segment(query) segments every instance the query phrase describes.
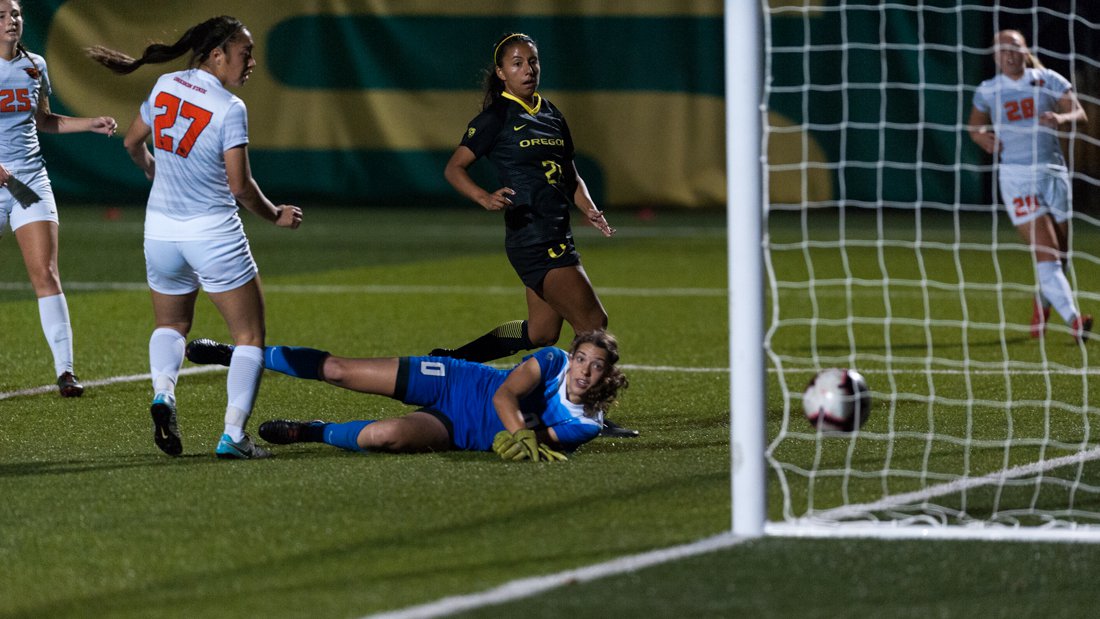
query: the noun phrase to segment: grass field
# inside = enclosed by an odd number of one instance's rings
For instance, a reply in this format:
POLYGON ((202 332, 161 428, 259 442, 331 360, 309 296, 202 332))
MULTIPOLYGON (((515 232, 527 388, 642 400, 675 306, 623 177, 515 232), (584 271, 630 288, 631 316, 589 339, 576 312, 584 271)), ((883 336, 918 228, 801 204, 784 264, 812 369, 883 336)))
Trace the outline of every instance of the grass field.
MULTIPOLYGON (((277 447, 274 460, 223 463, 212 456, 224 408, 224 373, 186 374, 178 390, 185 455, 169 459, 155 448, 150 437, 147 343, 152 326, 141 255, 141 209, 63 208, 61 266, 75 329, 78 372, 90 389, 81 400, 63 401, 53 392, 25 393, 52 383, 52 367, 13 238, 0 241, 0 395, 0 617, 92 616, 133 617, 187 616, 354 617, 489 589, 515 579, 550 574, 705 538, 730 529, 728 357, 724 213, 660 213, 652 220, 611 213, 620 234, 611 242, 579 230, 578 245, 619 337, 632 384, 614 418, 643 432, 637 440, 595 440, 564 465, 504 464, 491 454, 355 455, 320 445, 277 447)), ((1095 546, 1007 543, 763 539, 729 549, 469 612, 468 616, 971 616, 1085 616, 1096 608, 1088 574, 1100 557, 1095 546)), ((310 345, 361 356, 414 354, 466 341, 503 321, 524 316, 523 296, 500 248, 500 222, 473 207, 463 210, 309 209, 306 224, 294 234, 245 219, 267 292, 269 342, 310 345)), ((859 311, 876 337, 860 335, 859 354, 850 351, 854 326, 830 327, 833 309, 811 309, 805 289, 791 289, 782 306, 794 308, 769 341, 779 357, 769 377, 769 436, 787 461, 824 470, 852 461, 869 471, 882 470, 884 424, 936 422, 936 437, 958 430, 955 409, 930 406, 927 395, 961 389, 945 373, 936 385, 880 358, 882 292, 859 311), (815 366, 854 360, 867 371, 877 402, 864 440, 816 437, 783 412, 799 402, 777 387, 800 391, 815 366), (825 321, 808 328, 798 321, 816 311, 825 321)), ((325 385, 267 375, 251 423, 281 417, 348 419, 400 414, 406 408, 383 398, 346 393, 325 385)), ((1087 367, 1087 351, 1049 341, 1039 348, 1021 331, 1010 328, 976 334, 987 354, 1021 360, 1038 353, 1037 367, 1087 367)), ((919 360, 933 341, 933 365, 951 365, 953 332, 904 323, 890 344, 919 360)), ((956 471, 961 452, 939 438, 892 452, 889 470, 916 469, 925 457, 956 471)), ((771 518, 807 509, 806 487, 791 483, 792 505, 785 507, 774 482, 769 493, 771 518)), ((209 302, 201 299, 193 335, 225 338, 225 329, 209 302)), ((839 505, 843 489, 826 478, 813 496, 815 508, 839 505)), ((882 483, 846 485, 852 502, 879 498, 882 483)), ((971 465, 982 471, 1004 465, 1004 449, 971 465)), ((1083 433, 1057 410, 1052 418, 1071 439, 1083 433)), ((797 219, 776 224, 776 240, 799 230, 797 219)), ((902 264, 912 262, 903 250, 871 248, 902 264)), ((994 436, 1006 420, 1003 412, 979 430, 994 436)), ((799 260, 793 251, 781 270, 796 276, 799 260)), ((992 404, 1000 394, 972 387, 992 404)), ((949 255, 935 267, 955 272, 949 255)), ((896 492, 912 481, 890 479, 896 492)))

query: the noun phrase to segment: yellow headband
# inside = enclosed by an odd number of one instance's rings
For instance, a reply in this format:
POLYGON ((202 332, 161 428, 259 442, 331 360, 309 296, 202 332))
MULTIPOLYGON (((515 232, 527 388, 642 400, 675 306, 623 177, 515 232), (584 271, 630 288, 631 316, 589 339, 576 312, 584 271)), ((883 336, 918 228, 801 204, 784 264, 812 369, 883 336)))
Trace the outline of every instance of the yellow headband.
POLYGON ((530 38, 526 34, 522 33, 514 33, 509 35, 503 39, 498 43, 494 49, 494 50, 492 59, 495 67, 496 63, 496 56, 499 51, 500 47, 506 42, 511 39, 517 37, 525 37, 530 38))

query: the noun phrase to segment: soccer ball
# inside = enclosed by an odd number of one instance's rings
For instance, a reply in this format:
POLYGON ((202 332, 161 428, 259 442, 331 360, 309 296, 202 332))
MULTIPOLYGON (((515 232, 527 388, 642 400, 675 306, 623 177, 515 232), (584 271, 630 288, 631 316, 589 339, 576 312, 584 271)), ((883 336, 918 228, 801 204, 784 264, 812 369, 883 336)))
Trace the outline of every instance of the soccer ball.
POLYGON ((830 368, 821 371, 811 380, 804 393, 803 400, 803 408, 805 416, 811 425, 819 430, 844 431, 849 432, 857 429, 865 423, 871 412, 871 396, 864 378, 857 371, 841 368, 830 368))

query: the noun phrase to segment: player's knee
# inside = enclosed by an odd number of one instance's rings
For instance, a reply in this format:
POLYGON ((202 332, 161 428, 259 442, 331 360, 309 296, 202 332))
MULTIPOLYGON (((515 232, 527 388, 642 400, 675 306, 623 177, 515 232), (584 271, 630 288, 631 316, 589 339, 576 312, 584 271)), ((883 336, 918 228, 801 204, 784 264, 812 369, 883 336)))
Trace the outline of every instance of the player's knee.
POLYGON ((38 296, 50 296, 58 294, 61 292, 59 275, 55 265, 49 263, 41 265, 28 266, 28 274, 31 284, 38 296))
POLYGON ((350 372, 350 364, 348 359, 330 355, 321 362, 320 369, 320 377, 326 382, 336 385, 343 385, 346 381, 350 372))
POLYGON ((594 317, 593 324, 598 325, 598 326, 594 328, 600 329, 606 329, 608 324, 608 316, 606 312, 601 308, 592 316, 594 317))
POLYGON ((579 319, 575 323, 571 323, 577 333, 583 333, 607 328, 608 322, 608 318, 607 314, 602 307, 597 307, 586 313, 583 319, 579 319))
POLYGON ((391 423, 383 424, 375 423, 365 428, 358 438, 360 448, 370 451, 396 453, 412 451, 411 444, 400 424, 391 423))
POLYGON ((560 337, 560 327, 555 330, 533 330, 529 329, 528 334, 528 338, 533 346, 538 348, 555 345, 560 337))

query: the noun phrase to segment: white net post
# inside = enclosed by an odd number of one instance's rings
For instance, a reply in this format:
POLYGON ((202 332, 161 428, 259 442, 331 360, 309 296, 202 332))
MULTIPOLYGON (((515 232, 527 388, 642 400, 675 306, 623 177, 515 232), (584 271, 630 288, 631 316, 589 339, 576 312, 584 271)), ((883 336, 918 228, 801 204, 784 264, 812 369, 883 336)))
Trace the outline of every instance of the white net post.
POLYGON ((737 0, 725 0, 725 55, 727 170, 727 200, 730 360, 732 527, 734 535, 753 538, 762 534, 765 518, 764 418, 766 409, 765 394, 763 337, 762 182, 760 128, 761 66, 761 13, 756 3, 737 0))
MULTIPOLYGON (((1019 29, 1041 61, 1071 81, 1092 125, 1059 128, 1075 190, 1065 271, 1081 313, 1100 312, 1100 159, 1097 155, 1100 110, 1100 4, 1077 0, 1033 0, 882 2, 867 0, 760 0, 764 15, 765 187, 762 240, 768 305, 764 344, 772 396, 768 403, 766 461, 771 499, 764 533, 794 535, 974 538, 1100 541, 1100 379, 1089 358, 1097 343, 1074 343, 1070 327, 1054 314, 1044 336, 1032 339, 1029 321, 1038 278, 1033 251, 1009 221, 993 175, 999 168, 969 140, 968 121, 978 83, 994 76, 992 34, 1003 29, 1019 29), (874 398, 870 420, 858 433, 821 433, 802 419, 802 390, 817 370, 850 366, 866 376, 874 398)), ((734 244, 747 241, 745 210, 730 204, 731 384, 739 382, 736 324, 749 301, 735 280, 734 244)), ((734 443, 734 510, 736 523, 738 446, 734 443)))

